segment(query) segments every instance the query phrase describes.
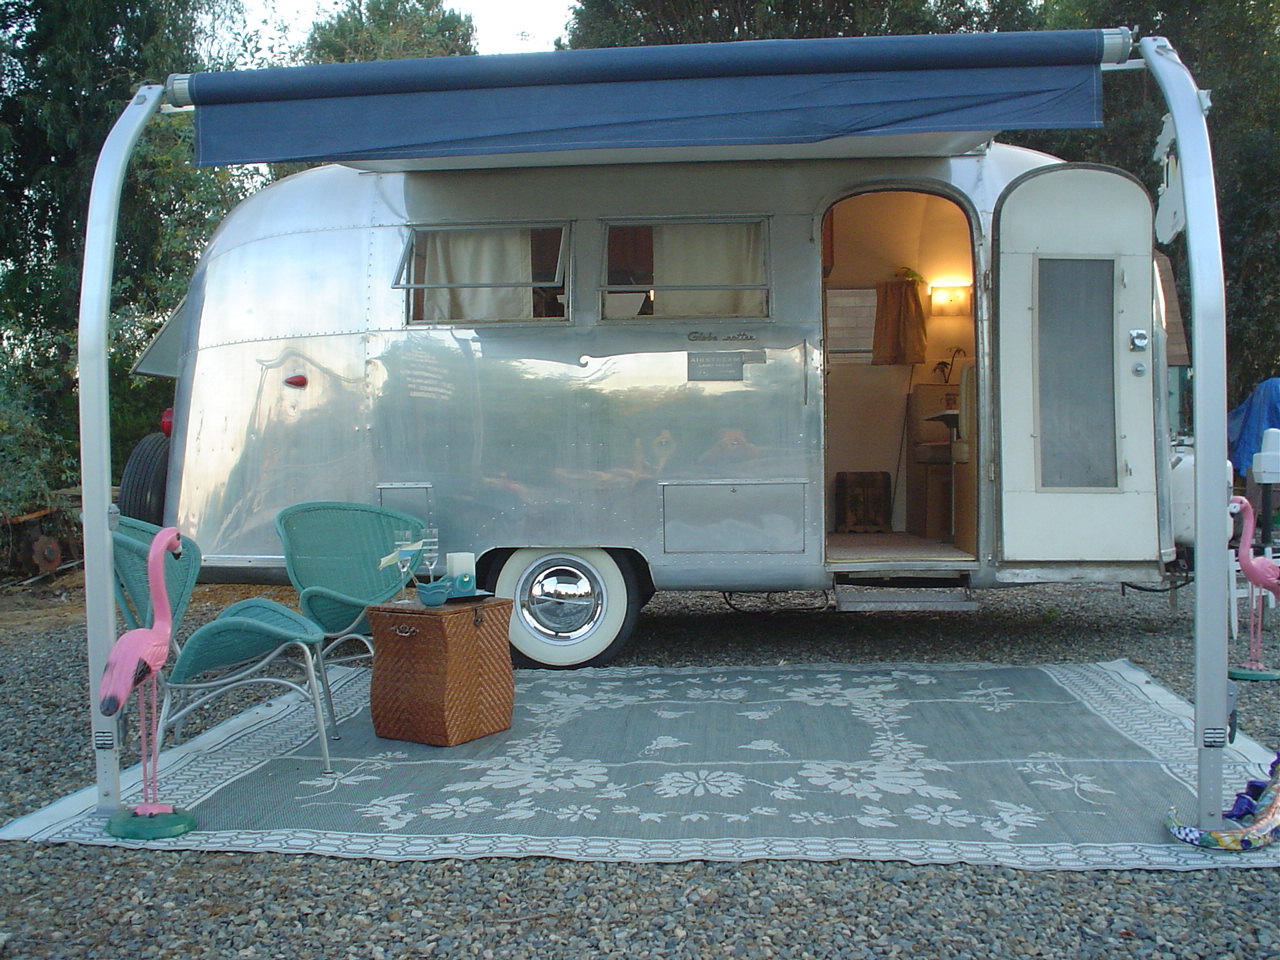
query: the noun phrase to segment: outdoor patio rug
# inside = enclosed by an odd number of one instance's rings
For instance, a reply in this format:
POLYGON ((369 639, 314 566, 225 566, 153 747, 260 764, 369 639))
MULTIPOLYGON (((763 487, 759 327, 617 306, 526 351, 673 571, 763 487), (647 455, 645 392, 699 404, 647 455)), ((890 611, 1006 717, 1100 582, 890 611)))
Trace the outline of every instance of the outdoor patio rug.
MULTIPOLYGON (((1173 868, 1280 865, 1277 846, 1246 853, 1207 851, 1172 840, 1162 823, 1171 804, 1190 817, 1195 770, 1190 708, 1127 662, 1083 666, 847 665, 664 669, 640 667, 517 672, 517 712, 512 730, 448 749, 375 738, 368 716, 368 672, 348 669, 337 683, 344 736, 334 746, 335 777, 320 774, 311 713, 290 697, 259 707, 166 754, 161 779, 163 798, 196 813, 198 831, 152 848, 291 852, 394 860, 542 856, 597 861, 852 859, 1005 865, 1028 869, 1173 868)), ((128 845, 107 835, 89 789, 0 830, 0 839, 128 845)), ((1263 775, 1271 754, 1241 736, 1226 752, 1229 793, 1263 775)), ((136 802, 136 771, 125 774, 126 801, 136 802)))

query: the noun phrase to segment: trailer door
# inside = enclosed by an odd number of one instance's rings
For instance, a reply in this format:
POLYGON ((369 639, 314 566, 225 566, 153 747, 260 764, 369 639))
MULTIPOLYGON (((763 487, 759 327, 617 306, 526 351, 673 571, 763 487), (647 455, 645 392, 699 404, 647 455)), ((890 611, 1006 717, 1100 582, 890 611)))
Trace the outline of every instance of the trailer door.
POLYGON ((1002 561, 1062 565, 1156 561, 1160 558, 1156 485, 1152 340, 1152 205, 1143 187, 1123 172, 1092 166, 1063 165, 1044 168, 1012 183, 996 209, 997 307, 996 321, 1002 561))

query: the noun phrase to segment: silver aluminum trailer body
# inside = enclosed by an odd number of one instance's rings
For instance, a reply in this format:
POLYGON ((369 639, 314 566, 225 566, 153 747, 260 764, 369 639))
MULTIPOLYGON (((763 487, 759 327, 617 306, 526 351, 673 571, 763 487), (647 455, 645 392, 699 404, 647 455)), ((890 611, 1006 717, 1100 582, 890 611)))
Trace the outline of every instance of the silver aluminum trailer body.
MULTIPOLYGON (((912 578, 963 586, 1035 579, 1158 579, 1172 551, 1160 481, 1167 458, 1159 372, 1163 327, 1152 285, 1151 204, 1139 185, 1118 171, 1069 165, 1018 147, 986 145, 957 156, 383 173, 329 165, 263 189, 225 220, 201 262, 185 304, 167 518, 193 534, 223 574, 278 575, 282 562, 272 520, 282 507, 312 498, 381 502, 418 512, 437 526, 444 548, 476 552, 492 586, 514 550, 613 550, 638 582, 623 593, 652 588, 751 591, 830 588, 837 579, 912 578), (563 315, 482 323, 417 321, 403 270, 416 236, 560 229, 563 315), (737 316, 664 317, 613 312, 609 232, 639 224, 723 231, 752 233, 764 292, 737 316), (926 317, 926 358, 874 366, 864 350, 833 346, 858 331, 834 326, 851 301, 874 305, 876 280, 892 280, 899 262, 973 293, 963 314, 926 317), (1056 295, 1078 298, 1081 286, 1099 287, 1101 380, 1085 373, 1045 347, 1035 300, 1050 262, 1068 269, 1056 295), (1050 404, 1072 457, 1111 461, 1105 477, 1042 478, 1050 404), (887 476, 888 501, 878 519, 849 517, 850 485, 887 476), (922 420, 949 407, 961 421, 924 433, 922 420)), ((558 641, 547 662, 591 660, 609 647, 604 632, 596 643, 558 641)))

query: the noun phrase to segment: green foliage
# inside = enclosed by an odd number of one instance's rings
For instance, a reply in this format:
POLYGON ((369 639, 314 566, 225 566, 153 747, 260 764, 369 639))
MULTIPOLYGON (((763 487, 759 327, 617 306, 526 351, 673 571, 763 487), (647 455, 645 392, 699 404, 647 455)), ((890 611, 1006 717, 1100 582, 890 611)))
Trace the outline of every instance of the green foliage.
POLYGON ((314 24, 307 38, 294 54, 298 62, 316 64, 475 54, 475 31, 471 17, 445 8, 442 0, 346 0, 345 5, 328 18, 314 24))
POLYGON ((951 0, 943 4, 922 0, 773 0, 583 0, 574 7, 568 45, 575 48, 732 41, 754 39, 852 36, 944 32, 977 27, 985 13, 986 3, 951 0))
MULTIPOLYGON (((77 441, 76 335, 86 213, 93 172, 101 145, 133 92, 140 84, 162 82, 170 72, 188 72, 204 65, 197 53, 213 23, 223 23, 239 9, 239 0, 0 0, 0 279, 0 349, 7 381, 20 384, 38 426, 49 433, 49 446, 64 452, 56 472, 66 473, 75 462, 77 441)), ((139 343, 176 304, 198 250, 240 186, 232 176, 192 168, 189 121, 151 123, 135 159, 120 210, 113 303, 113 390, 122 392, 139 343)), ((139 431, 126 424, 116 439, 122 447, 139 431)), ((162 406, 146 417, 154 424, 162 406)))
POLYGON ((59 459, 48 443, 48 431, 33 411, 23 391, 0 378, 0 436, 4 436, 4 443, 0 445, 0 519, 19 516, 53 505, 52 491, 63 485, 66 477, 59 464, 59 459))

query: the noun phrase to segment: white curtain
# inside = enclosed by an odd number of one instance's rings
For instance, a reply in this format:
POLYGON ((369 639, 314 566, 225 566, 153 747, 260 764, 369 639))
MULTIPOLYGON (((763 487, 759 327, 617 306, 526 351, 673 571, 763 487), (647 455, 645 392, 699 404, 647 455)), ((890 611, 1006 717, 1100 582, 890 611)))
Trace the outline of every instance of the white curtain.
POLYGON ((736 316, 762 316, 766 313, 765 290, 719 289, 695 290, 662 290, 662 286, 692 285, 709 287, 754 284, 763 285, 763 230, 758 222, 738 223, 654 225, 653 231, 655 297, 654 316, 693 317, 736 316))
POLYGON ((416 236, 414 283, 511 283, 511 287, 427 289, 414 291, 420 308, 414 312, 417 322, 430 323, 531 319, 533 315, 530 230, 505 228, 444 231, 425 231, 416 236))

